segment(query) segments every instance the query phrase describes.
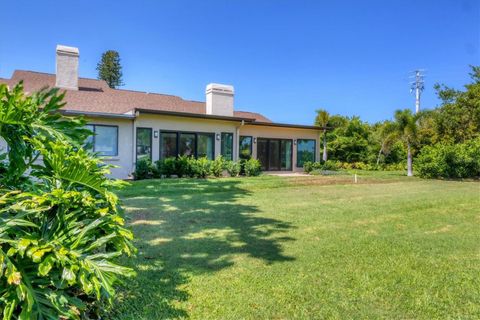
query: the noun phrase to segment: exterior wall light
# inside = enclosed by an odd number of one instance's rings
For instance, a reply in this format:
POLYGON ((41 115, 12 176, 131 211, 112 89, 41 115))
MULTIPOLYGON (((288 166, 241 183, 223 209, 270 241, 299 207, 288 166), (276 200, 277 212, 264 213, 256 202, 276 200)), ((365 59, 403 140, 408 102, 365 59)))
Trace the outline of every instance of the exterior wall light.
POLYGON ((293 141, 294 145, 297 145, 297 140, 295 138, 293 141))
POLYGON ((159 133, 156 129, 154 132, 154 138, 158 138, 159 134, 159 133))
POLYGON ((217 133, 216 136, 216 140, 219 140, 217 141, 221 140, 221 136, 220 133, 217 133))
POLYGON ((257 141, 257 138, 255 137, 254 136, 253 141, 256 145, 257 141))

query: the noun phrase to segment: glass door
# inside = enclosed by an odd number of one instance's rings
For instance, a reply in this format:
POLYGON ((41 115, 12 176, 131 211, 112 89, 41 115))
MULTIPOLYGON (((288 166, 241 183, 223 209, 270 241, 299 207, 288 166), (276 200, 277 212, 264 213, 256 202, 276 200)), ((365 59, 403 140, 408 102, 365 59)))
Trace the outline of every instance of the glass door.
POLYGON ((258 139, 257 140, 257 159, 260 161, 262 170, 267 172, 268 168, 268 141, 269 140, 260 138, 258 139))
POLYGON ((292 171, 292 140, 286 139, 279 139, 257 138, 257 158, 261 164, 262 170, 267 171, 292 171))

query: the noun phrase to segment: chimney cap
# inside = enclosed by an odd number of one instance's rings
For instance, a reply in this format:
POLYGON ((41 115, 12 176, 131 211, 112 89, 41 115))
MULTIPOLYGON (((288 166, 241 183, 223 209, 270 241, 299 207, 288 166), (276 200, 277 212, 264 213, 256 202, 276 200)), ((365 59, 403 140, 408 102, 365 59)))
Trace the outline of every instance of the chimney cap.
POLYGON ((221 84, 215 83, 211 83, 207 85, 206 89, 206 93, 208 93, 214 91, 218 93, 233 94, 234 94, 234 87, 231 85, 221 84))
POLYGON ((77 47, 73 47, 62 45, 57 45, 56 48, 56 52, 59 53, 67 54, 72 55, 78 56, 79 54, 79 50, 77 47))

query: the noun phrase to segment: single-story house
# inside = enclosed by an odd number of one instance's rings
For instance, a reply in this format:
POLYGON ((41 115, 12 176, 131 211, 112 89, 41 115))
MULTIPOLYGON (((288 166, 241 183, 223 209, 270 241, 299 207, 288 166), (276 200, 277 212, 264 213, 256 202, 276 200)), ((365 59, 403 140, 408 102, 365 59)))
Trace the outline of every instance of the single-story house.
POLYGON ((260 160, 263 171, 302 171, 304 161, 319 161, 319 135, 322 128, 315 126, 276 123, 258 113, 234 110, 234 86, 213 83, 206 86, 206 102, 185 100, 177 96, 162 94, 110 88, 105 81, 78 77, 79 55, 78 48, 58 45, 56 49, 56 74, 17 70, 13 74, 10 79, 0 79, 0 83, 6 83, 11 87, 23 80, 25 92, 33 92, 45 87, 58 87, 65 91, 66 106, 62 109, 66 115, 84 115, 88 121, 88 126, 95 134, 92 138, 94 150, 105 157, 105 161, 119 167, 112 169, 112 176, 118 178, 127 178, 131 176, 138 159, 149 158, 153 161, 180 155, 188 155, 213 159, 221 155, 226 159, 233 160, 252 157, 260 160))

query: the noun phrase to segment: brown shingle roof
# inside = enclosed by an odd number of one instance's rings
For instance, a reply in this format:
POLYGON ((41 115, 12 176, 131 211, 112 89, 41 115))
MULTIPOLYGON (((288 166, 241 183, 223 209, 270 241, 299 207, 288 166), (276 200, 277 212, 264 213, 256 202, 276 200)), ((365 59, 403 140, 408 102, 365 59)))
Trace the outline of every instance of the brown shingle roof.
MULTIPOLYGON (((128 90, 116 89, 109 88, 105 81, 85 78, 79 78, 79 90, 66 90, 65 100, 67 103, 64 109, 73 111, 121 114, 131 112, 136 108, 145 109, 155 111, 165 111, 189 113, 202 114, 206 114, 206 109, 205 102, 185 100, 177 96, 128 90)), ((41 89, 45 87, 55 87, 55 74, 50 74, 30 71, 16 70, 10 79, 0 79, 0 83, 5 83, 12 87, 23 79, 25 92, 33 92, 41 89)), ((246 118, 261 122, 270 122, 272 121, 258 113, 239 111, 234 111, 234 117, 246 118)))

